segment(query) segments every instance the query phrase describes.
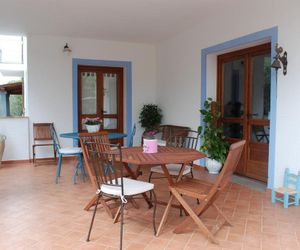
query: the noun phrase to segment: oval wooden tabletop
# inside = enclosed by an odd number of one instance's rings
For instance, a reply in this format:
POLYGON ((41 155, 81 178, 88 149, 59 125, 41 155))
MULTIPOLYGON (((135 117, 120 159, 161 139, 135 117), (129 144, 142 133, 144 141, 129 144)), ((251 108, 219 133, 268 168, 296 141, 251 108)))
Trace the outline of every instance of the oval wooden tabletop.
POLYGON ((122 148, 122 162, 129 163, 137 165, 155 164, 159 165, 163 164, 178 163, 185 163, 200 159, 207 156, 203 153, 193 149, 173 147, 160 147, 159 145, 157 153, 143 153, 143 147, 136 147, 122 148))

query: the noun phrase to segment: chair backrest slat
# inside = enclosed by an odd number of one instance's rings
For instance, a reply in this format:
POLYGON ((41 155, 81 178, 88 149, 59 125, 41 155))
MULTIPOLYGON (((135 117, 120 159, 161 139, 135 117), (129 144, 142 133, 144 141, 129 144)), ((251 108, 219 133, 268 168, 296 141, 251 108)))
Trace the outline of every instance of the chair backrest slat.
POLYGON ((300 172, 299 170, 298 175, 291 173, 290 172, 289 168, 287 168, 285 169, 284 178, 284 187, 294 189, 298 192, 300 192, 300 172))
POLYGON ((96 186, 99 190, 103 184, 111 186, 114 186, 122 188, 122 195, 123 193, 123 167, 117 168, 117 163, 119 167, 122 159, 121 152, 121 148, 119 144, 112 144, 93 142, 86 142, 85 145, 87 149, 89 157, 88 159, 89 165, 92 169, 95 177, 96 182, 96 186), (95 144, 99 145, 103 148, 105 148, 108 150, 99 152, 94 150, 95 144))
POLYGON ((171 135, 168 141, 167 140, 167 145, 169 146, 186 148, 195 149, 197 149, 199 139, 200 135, 197 131, 189 130, 181 130, 180 129, 181 133, 175 133, 172 137, 171 135))
POLYGON ((91 133, 79 133, 80 144, 82 148, 85 165, 89 176, 91 181, 94 188, 98 188, 97 185, 96 176, 93 169, 91 165, 91 161, 89 160, 90 156, 89 151, 103 152, 109 150, 109 143, 108 132, 106 131, 99 131, 101 132, 91 133), (91 144, 89 145, 89 147, 87 143, 91 144))
POLYGON ((169 141, 170 137, 179 136, 187 136, 188 132, 191 129, 188 127, 173 125, 160 125, 159 128, 159 130, 162 134, 162 140, 169 141))
POLYGON ((34 144, 36 140, 37 141, 43 141, 52 140, 51 127, 53 127, 53 123, 33 123, 33 134, 34 144))

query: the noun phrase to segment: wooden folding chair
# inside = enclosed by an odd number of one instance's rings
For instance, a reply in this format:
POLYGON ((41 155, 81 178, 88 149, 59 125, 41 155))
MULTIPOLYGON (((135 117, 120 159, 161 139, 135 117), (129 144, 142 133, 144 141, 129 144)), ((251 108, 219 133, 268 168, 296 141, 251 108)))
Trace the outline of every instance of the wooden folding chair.
MULTIPOLYGON (((199 180, 187 178, 180 180, 172 186, 170 188, 171 194, 168 204, 157 232, 157 237, 160 232, 167 218, 174 196, 187 212, 190 216, 177 227, 174 231, 176 233, 182 233, 187 226, 193 221, 195 222, 205 236, 208 237, 211 242, 218 244, 217 240, 214 236, 224 224, 232 225, 229 220, 221 210, 217 206, 215 202, 219 195, 225 188, 230 181, 232 175, 236 168, 241 156, 245 142, 245 140, 232 144, 231 146, 223 168, 216 180, 215 183, 211 183, 199 180), (205 225, 199 217, 211 206, 215 208, 221 220, 210 231, 205 225), (193 208, 185 201, 184 196, 192 197, 200 200, 200 204, 193 208)), ((183 169, 180 174, 182 175, 183 169)))
POLYGON ((33 146, 32 144, 33 163, 36 164, 36 147, 40 147, 40 146, 44 147, 47 146, 47 147, 51 146, 53 149, 53 159, 55 163, 56 161, 56 154, 55 147, 53 142, 53 138, 51 134, 51 127, 55 126, 52 124, 54 123, 33 123, 33 146))

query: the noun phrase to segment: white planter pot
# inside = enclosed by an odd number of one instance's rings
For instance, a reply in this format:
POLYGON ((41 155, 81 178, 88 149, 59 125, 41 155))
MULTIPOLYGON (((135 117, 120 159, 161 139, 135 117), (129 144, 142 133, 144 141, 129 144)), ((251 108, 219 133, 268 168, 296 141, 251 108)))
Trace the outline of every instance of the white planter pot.
POLYGON ((207 158, 206 161, 206 166, 208 170, 209 173, 212 174, 218 174, 222 166, 223 165, 219 162, 213 159, 207 158))
POLYGON ((98 132, 100 128, 100 124, 96 125, 85 125, 87 129, 87 130, 89 133, 93 133, 98 132))

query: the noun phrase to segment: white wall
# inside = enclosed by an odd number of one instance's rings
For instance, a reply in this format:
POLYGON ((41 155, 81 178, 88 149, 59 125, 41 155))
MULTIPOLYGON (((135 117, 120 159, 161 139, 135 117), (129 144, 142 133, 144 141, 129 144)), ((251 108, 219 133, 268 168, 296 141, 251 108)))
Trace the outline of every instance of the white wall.
POLYGON ((0 134, 6 136, 5 144, 5 148, 3 156, 3 160, 14 160, 18 159, 23 160, 29 160, 29 139, 28 135, 29 129, 29 119, 25 117, 21 118, 0 118, 0 134))
MULTIPOLYGON (((58 133, 73 131, 72 122, 73 118, 72 109, 72 58, 125 61, 132 61, 132 89, 133 123, 138 121, 138 113, 143 104, 156 101, 156 63, 155 46, 144 44, 136 44, 84 39, 77 39, 65 37, 41 36, 32 35, 28 37, 28 84, 27 88, 28 94, 28 106, 26 112, 29 117, 29 135, 26 129, 22 135, 25 139, 32 141, 32 122, 54 122, 58 133), (63 53, 62 50, 67 41, 73 52, 69 55, 63 53)), ((28 159, 28 147, 25 142, 23 151, 19 153, 10 156, 4 155, 4 160, 13 159, 13 160, 28 159)), ((42 149, 37 153, 37 157, 52 157, 51 150, 42 149)), ((61 139, 63 146, 68 146, 72 145, 72 141, 68 139, 61 139)), ((136 144, 140 141, 139 137, 141 130, 138 125, 136 144)), ((6 134, 12 133, 8 126, 6 134)))
MULTIPOLYGON (((234 13, 231 6, 227 8, 215 9, 203 16, 203 20, 193 28, 173 38, 158 45, 157 57, 158 63, 158 86, 157 96, 158 102, 163 108, 166 123, 181 123, 196 128, 199 124, 199 116, 201 76, 201 49, 205 48, 249 34, 269 28, 278 26, 279 34, 278 42, 288 53, 288 72, 286 76, 282 76, 282 71, 278 72, 277 116, 276 125, 275 174, 275 186, 282 185, 284 167, 288 167, 295 171, 300 169, 298 158, 300 147, 300 135, 299 131, 300 117, 297 112, 300 107, 299 99, 300 85, 300 74, 298 60, 300 56, 299 46, 300 42, 300 34, 299 30, 300 20, 299 16, 300 2, 296 0, 286 1, 283 7, 282 2, 275 0, 236 1, 234 13)), ((208 86, 209 95, 216 87, 208 86)), ((208 72, 209 79, 213 79, 212 72, 208 72)), ((213 65, 210 57, 208 64, 213 65)), ((209 84, 215 84, 213 80, 209 84)))

